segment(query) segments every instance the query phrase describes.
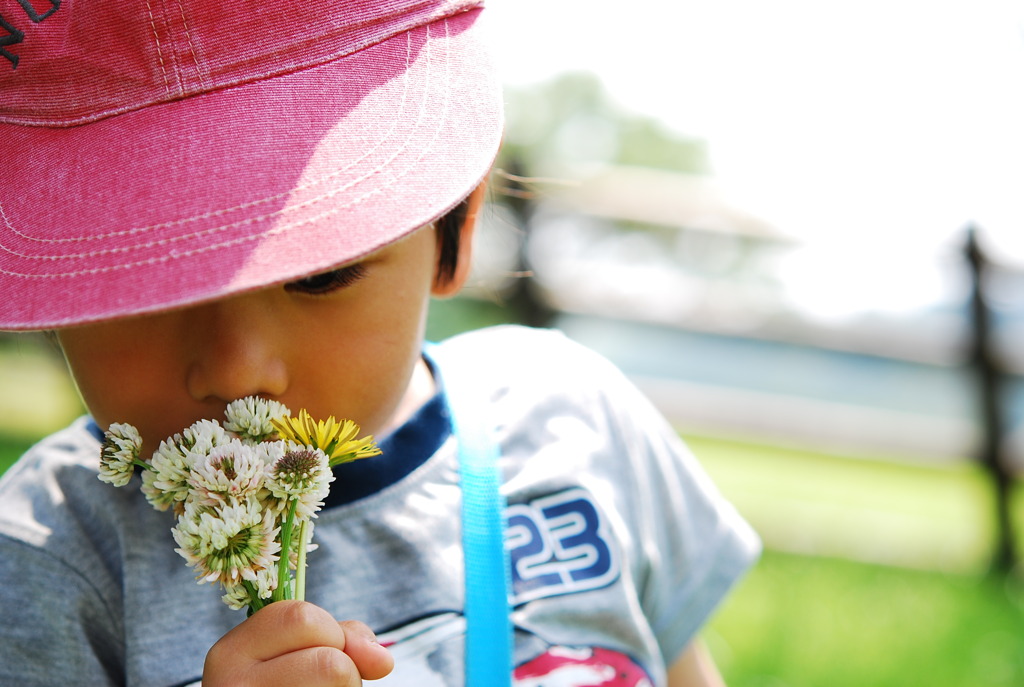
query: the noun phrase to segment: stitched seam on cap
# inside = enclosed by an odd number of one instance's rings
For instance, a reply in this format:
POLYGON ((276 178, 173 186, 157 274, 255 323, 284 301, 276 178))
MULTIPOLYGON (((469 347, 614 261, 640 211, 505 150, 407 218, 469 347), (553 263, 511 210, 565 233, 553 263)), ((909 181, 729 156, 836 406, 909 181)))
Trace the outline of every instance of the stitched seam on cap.
MULTIPOLYGON (((320 214, 292 224, 275 227, 269 230, 190 250, 151 258, 145 260, 70 272, 45 274, 27 274, 14 272, 0 268, 0 273, 23 278, 61 278, 97 274, 151 265, 189 257, 240 244, 267 236, 277 235, 324 219, 363 202, 369 198, 384 192, 417 167, 417 163, 431 151, 437 140, 441 126, 447 119, 450 102, 450 52, 445 50, 444 100, 439 125, 434 127, 433 137, 416 160, 407 166, 403 174, 395 176, 387 183, 365 194, 346 204, 336 206, 320 214)), ((119 251, 113 249, 79 256, 21 256, 30 259, 53 261, 64 259, 87 257, 119 251)), ((134 247, 143 248, 164 245, 170 240, 162 240, 134 247)), ((380 172, 385 166, 381 165, 363 178, 368 178, 380 172)), ((444 20, 445 36, 449 41, 448 20, 444 20)), ((337 194, 333 192, 313 199, 317 201, 337 194)), ((388 162, 394 159, 405 148, 401 146, 388 162)), ((226 227, 217 227, 193 235, 199 235, 226 227)), ((19 255, 1 246, 3 250, 14 255, 19 255)), ((6 219, 0 206, 0 215, 6 219)), ((251 219, 244 223, 255 221, 251 219)))
POLYGON ((184 89, 180 82, 180 75, 175 74, 179 81, 179 92, 175 93, 166 70, 172 56, 168 55, 165 60, 157 34, 158 32, 150 0, 145 0, 150 20, 150 25, 157 42, 158 57, 165 86, 166 98, 144 99, 121 106, 109 106, 83 114, 54 118, 37 118, 33 116, 17 115, 0 116, 0 123, 13 125, 58 128, 69 128, 185 98, 311 69, 351 55, 401 34, 438 21, 444 21, 482 6, 482 0, 466 0, 435 15, 428 15, 424 24, 415 24, 396 29, 387 35, 373 37, 354 43, 335 53, 323 54, 299 63, 284 64, 267 71, 220 80, 214 79, 198 89, 184 89))
POLYGON ((206 80, 202 72, 201 64, 197 56, 184 6, 181 0, 177 0, 177 4, 181 19, 181 25, 195 69, 196 80, 201 87, 206 87, 206 80))
POLYGON ((164 61, 162 48, 155 21, 150 0, 145 0, 147 11, 150 21, 150 25, 152 32, 158 59, 166 91, 169 97, 173 94, 168 78, 166 66, 164 61))
MULTIPOLYGON (((369 157, 390 140, 407 105, 409 91, 406 77, 401 101, 391 127, 383 138, 363 155, 344 166, 282 192, 229 207, 175 220, 94 235, 66 238, 40 238, 20 232, 8 219, 0 207, 0 215, 11 232, 27 241, 46 244, 59 244, 88 242, 153 231, 205 220, 276 201, 302 191, 315 187, 343 174, 369 157)), ((211 229, 228 228, 269 218, 303 207, 339 193, 379 172, 378 168, 347 184, 322 195, 309 199, 300 204, 255 217, 211 229)), ((411 36, 407 36, 406 67, 411 63, 411 36)), ((191 234, 181 235, 178 240, 209 233, 210 228, 191 234)), ((147 244, 136 244, 141 247, 158 245, 158 241, 147 244)), ((394 159, 394 154, 385 163, 394 159)))
POLYGON ((183 77, 181 61, 178 54, 180 49, 173 39, 172 24, 169 13, 167 9, 167 0, 160 0, 161 4, 161 15, 166 39, 170 49, 168 52, 168 60, 177 85, 177 91, 173 97, 184 97, 186 93, 185 81, 183 77))

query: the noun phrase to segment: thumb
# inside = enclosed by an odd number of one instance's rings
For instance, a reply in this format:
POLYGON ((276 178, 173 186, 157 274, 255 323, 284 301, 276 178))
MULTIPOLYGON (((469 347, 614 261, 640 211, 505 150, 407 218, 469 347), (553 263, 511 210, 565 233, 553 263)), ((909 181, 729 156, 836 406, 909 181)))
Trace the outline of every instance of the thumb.
POLYGON ((345 634, 345 652, 353 661, 363 679, 372 680, 381 679, 390 673, 394 666, 394 660, 390 652, 378 642, 376 636, 369 627, 359 621, 341 621, 340 625, 345 634))

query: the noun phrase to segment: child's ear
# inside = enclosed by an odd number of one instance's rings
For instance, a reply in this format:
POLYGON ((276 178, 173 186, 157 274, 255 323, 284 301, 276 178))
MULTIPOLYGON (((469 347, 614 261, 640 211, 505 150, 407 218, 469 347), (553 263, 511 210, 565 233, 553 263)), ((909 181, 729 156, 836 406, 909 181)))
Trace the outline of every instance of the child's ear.
POLYGON ((451 278, 443 279, 435 278, 432 290, 432 296, 440 298, 452 297, 457 294, 465 284, 470 272, 473 240, 478 214, 483 204, 486 190, 486 182, 479 185, 468 197, 468 206, 464 222, 460 228, 457 258, 455 271, 451 278))

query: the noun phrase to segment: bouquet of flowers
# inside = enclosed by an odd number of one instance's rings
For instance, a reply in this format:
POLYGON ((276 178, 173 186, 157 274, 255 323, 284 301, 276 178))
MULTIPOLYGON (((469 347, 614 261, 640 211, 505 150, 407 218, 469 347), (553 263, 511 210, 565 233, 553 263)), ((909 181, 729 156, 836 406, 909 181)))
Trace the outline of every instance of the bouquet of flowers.
POLYGON ((180 555, 196 570, 198 583, 219 582, 225 591, 223 601, 234 609, 248 608, 250 614, 272 601, 305 598, 305 554, 311 550, 312 519, 322 506, 333 478, 331 467, 381 453, 371 436, 356 439, 360 427, 350 420, 314 421, 304 409, 295 418, 282 403, 249 396, 227 405, 224 424, 204 419, 161 442, 149 461, 141 459, 141 437, 134 426, 114 422, 105 433, 99 478, 118 487, 128 484, 137 466, 142 469, 142 491, 152 506, 161 511, 172 509, 178 520, 172 531, 180 555))

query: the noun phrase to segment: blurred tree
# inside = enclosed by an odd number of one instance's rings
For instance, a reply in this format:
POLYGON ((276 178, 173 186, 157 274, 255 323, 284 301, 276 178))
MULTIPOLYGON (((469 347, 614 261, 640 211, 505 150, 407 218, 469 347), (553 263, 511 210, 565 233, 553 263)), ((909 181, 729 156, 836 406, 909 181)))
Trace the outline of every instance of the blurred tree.
POLYGON ((508 89, 506 93, 507 120, 505 142, 497 167, 502 168, 510 158, 518 161, 515 165, 526 175, 543 176, 564 173, 566 168, 598 164, 634 165, 695 174, 707 174, 710 168, 705 141, 673 133, 652 117, 632 112, 615 102, 596 75, 584 72, 574 72, 561 75, 543 84, 508 89))
MULTIPOLYGON (((712 176, 707 142, 672 131, 652 116, 639 113, 616 101, 595 74, 583 72, 566 73, 543 83, 506 89, 506 136, 493 179, 494 201, 509 211, 519 247, 515 274, 530 275, 534 270, 527 247, 535 231, 544 231, 560 215, 579 213, 581 232, 588 224, 584 217, 598 218, 598 224, 612 230, 597 240, 617 243, 623 235, 631 235, 629 246, 651 246, 665 270, 675 269, 697 289, 713 288, 722 297, 694 299, 723 314, 730 308, 754 309, 759 320, 766 307, 767 292, 774 293, 774 239, 770 227, 734 206, 719 191, 712 176)), ((552 323, 559 294, 548 292, 532 279, 514 279, 502 291, 502 299, 517 321, 542 326, 552 323)))
MULTIPOLYGON (((496 191, 495 201, 505 206, 514 218, 517 231, 518 250, 515 273, 527 277, 533 274, 527 248, 533 228, 536 201, 544 196, 543 188, 549 184, 569 183, 597 169, 619 166, 648 167, 689 174, 705 174, 710 170, 705 142, 673 134, 651 117, 630 112, 613 100, 598 77, 592 73, 576 72, 561 75, 545 83, 506 90, 506 138, 496 165, 498 172, 491 187, 496 191)), ((532 278, 513 279, 502 298, 516 321, 534 326, 550 326, 556 314, 532 278)), ((619 228, 625 230, 632 228, 625 221, 619 228)))

